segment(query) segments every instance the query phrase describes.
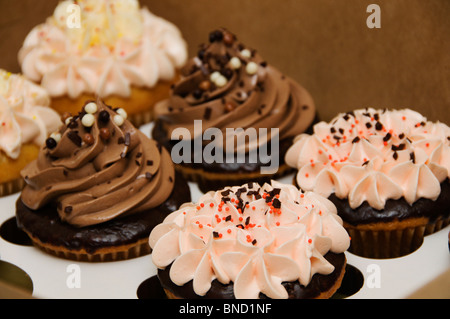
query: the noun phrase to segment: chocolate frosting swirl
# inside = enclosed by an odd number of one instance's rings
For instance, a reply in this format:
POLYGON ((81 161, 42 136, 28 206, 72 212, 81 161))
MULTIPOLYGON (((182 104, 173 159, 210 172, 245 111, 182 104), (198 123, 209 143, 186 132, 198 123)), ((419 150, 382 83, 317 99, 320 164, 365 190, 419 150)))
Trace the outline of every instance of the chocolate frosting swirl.
MULTIPOLYGON (((305 131, 313 121, 315 116, 315 106, 310 94, 300 85, 267 63, 256 50, 248 48, 238 41, 235 35, 223 29, 211 32, 209 43, 201 46, 197 56, 189 61, 183 71, 184 76, 173 88, 169 99, 158 104, 155 109, 155 115, 163 124, 164 129, 170 137, 173 130, 179 127, 184 127, 189 130, 192 138, 198 137, 194 131, 194 120, 202 120, 202 133, 209 128, 219 128, 225 137, 226 128, 255 128, 258 133, 258 128, 279 128, 279 139, 295 136, 305 131)), ((246 144, 247 151, 255 146, 246 144)))
POLYGON ((22 200, 27 207, 36 210, 54 200, 57 204, 58 213, 62 220, 79 227, 102 223, 118 217, 156 207, 165 201, 172 191, 175 178, 174 168, 167 151, 145 135, 126 120, 126 116, 121 109, 114 110, 99 101, 95 103, 88 103, 78 115, 66 119, 64 125, 46 141, 46 145, 42 148, 37 160, 29 164, 21 173, 27 184, 22 193, 22 200))

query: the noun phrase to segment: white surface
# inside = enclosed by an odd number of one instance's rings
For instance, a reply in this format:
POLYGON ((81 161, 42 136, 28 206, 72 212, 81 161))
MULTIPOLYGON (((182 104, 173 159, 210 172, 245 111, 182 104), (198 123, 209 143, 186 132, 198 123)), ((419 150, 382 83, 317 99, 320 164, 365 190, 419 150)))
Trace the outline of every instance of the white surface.
MULTIPOLYGON (((98 263, 77 262, 61 259, 47 254, 36 248, 12 244, 0 237, 0 260, 6 261, 19 267, 29 275, 33 282, 33 296, 40 298, 109 298, 136 299, 138 286, 148 278, 156 274, 156 267, 152 264, 150 255, 125 261, 98 263), (79 287, 70 287, 75 272, 70 268, 73 264, 79 272, 79 287)), ((404 298, 445 271, 450 268, 450 255, 448 245, 448 234, 450 226, 426 237, 421 247, 413 253, 404 257, 383 260, 362 258, 346 252, 348 263, 360 270, 364 277, 364 284, 360 291, 349 298, 404 298)), ((0 198, 0 225, 15 215, 15 202, 20 194, 0 198)), ((195 184, 190 183, 193 202, 198 199, 201 193, 195 184)), ((291 184, 292 175, 279 180, 291 184)), ((151 126, 143 126, 142 131, 148 134, 151 126)))

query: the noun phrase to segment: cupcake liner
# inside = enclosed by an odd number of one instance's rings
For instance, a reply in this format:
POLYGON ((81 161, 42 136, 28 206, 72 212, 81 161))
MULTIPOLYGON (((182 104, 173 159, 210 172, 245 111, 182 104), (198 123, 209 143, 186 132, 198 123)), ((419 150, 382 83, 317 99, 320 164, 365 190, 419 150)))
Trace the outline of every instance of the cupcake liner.
POLYGON ((61 247, 44 244, 37 239, 30 236, 34 246, 49 254, 62 258, 70 260, 88 262, 104 262, 125 260, 140 257, 151 253, 151 249, 148 243, 148 239, 145 238, 133 244, 102 249, 93 253, 89 253, 84 250, 71 250, 61 247))
POLYGON ((382 259, 399 257, 407 255, 415 251, 422 245, 424 237, 437 231, 449 224, 450 218, 442 218, 430 223, 411 227, 400 227, 397 229, 382 229, 382 222, 372 230, 367 227, 363 229, 352 226, 346 223, 343 224, 351 238, 351 243, 349 252, 362 257, 382 259))
POLYGON ((18 178, 1 184, 0 185, 0 197, 11 195, 18 192, 22 190, 25 185, 25 182, 23 178, 18 178))
POLYGON ((266 175, 262 174, 258 171, 245 173, 239 172, 234 173, 226 172, 221 173, 205 171, 201 169, 192 168, 182 165, 176 165, 176 170, 180 172, 186 180, 197 183, 201 191, 206 193, 206 192, 234 185, 242 185, 248 182, 254 182, 259 183, 270 182, 270 180, 280 178, 291 172, 293 170, 287 165, 285 164, 280 166, 276 174, 274 175, 266 175))
POLYGON ((152 121, 153 119, 153 108, 147 111, 135 114, 129 114, 128 116, 128 120, 136 127, 138 127, 148 123, 152 121))

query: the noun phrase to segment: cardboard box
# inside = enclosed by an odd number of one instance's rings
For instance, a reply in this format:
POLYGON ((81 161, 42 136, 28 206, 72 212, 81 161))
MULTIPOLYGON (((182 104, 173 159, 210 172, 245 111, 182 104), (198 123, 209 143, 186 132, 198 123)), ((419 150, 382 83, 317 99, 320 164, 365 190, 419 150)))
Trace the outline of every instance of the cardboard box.
MULTIPOLYGON (((328 121, 337 113, 363 107, 390 108, 409 108, 419 111, 430 120, 450 124, 450 53, 450 2, 446 0, 423 1, 419 0, 346 0, 345 4, 330 0, 214 0, 141 0, 152 12, 173 22, 181 29, 189 45, 190 56, 195 55, 199 44, 206 41, 210 31, 223 26, 236 33, 240 40, 258 50, 268 62, 278 67, 281 71, 297 80, 309 90, 316 102, 321 119, 328 121), (366 22, 373 11, 367 12, 369 4, 379 4, 381 28, 369 28, 366 22)), ((17 61, 17 53, 27 33, 51 14, 58 0, 26 0, 16 1, 0 0, 0 67, 15 72, 20 71, 17 61)))

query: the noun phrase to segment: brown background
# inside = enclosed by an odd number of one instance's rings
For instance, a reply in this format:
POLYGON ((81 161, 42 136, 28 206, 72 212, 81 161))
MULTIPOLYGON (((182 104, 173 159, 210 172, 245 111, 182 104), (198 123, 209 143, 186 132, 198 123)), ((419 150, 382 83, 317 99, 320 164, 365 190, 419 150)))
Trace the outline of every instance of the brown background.
MULTIPOLYGON (((450 0, 348 0, 344 1, 326 0, 140 0, 153 12, 175 23, 182 31, 189 45, 190 55, 196 54, 198 44, 207 41, 208 32, 218 27, 226 27, 235 33, 241 41, 260 51, 266 60, 297 80, 307 88, 315 99, 321 118, 328 121, 338 112, 362 107, 391 108, 409 107, 418 111, 434 121, 438 120, 450 124, 450 16, 450 0), (368 29, 366 19, 370 14, 365 11, 370 3, 377 3, 381 9, 381 29, 368 29)), ((26 35, 35 25, 44 21, 52 12, 58 0, 0 0, 0 67, 13 72, 20 71, 17 61, 17 53, 26 35)))

